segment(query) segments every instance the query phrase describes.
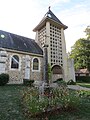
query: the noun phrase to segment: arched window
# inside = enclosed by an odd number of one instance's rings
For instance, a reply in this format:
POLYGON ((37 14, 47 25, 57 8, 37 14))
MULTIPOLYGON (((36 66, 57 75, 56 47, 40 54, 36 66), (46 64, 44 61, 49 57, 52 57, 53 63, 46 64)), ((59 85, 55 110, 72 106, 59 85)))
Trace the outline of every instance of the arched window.
POLYGON ((39 60, 36 58, 34 58, 33 61, 33 70, 39 70, 39 60))
POLYGON ((19 57, 17 55, 13 55, 11 61, 11 68, 18 69, 19 67, 19 57))

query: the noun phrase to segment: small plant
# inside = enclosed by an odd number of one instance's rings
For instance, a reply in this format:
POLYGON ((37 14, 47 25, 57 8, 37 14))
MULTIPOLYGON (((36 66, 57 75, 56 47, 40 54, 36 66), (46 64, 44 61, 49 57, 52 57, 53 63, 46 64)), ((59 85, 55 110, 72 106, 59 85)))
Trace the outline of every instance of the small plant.
POLYGON ((67 83, 67 85, 76 85, 76 82, 72 81, 74 80, 69 80, 67 83))
POLYGON ((51 70, 51 66, 52 65, 48 64, 48 78, 50 81, 52 72, 51 70))
POLYGON ((67 83, 61 78, 60 78, 55 81, 53 82, 56 83, 57 83, 59 87, 67 87, 67 83))
POLYGON ((31 86, 29 87, 33 86, 34 80, 24 79, 23 80, 23 84, 27 86, 31 86))
POLYGON ((9 75, 5 73, 1 73, 3 74, 0 74, 0 86, 3 86, 8 83, 9 79, 9 75))

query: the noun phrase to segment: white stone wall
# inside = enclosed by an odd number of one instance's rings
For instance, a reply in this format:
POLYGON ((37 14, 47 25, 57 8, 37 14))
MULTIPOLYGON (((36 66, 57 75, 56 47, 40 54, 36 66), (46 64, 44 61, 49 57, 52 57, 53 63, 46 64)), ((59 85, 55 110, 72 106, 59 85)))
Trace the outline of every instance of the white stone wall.
POLYGON ((68 80, 72 80, 71 79, 75 82, 76 80, 75 79, 75 75, 74 64, 74 60, 72 59, 68 59, 68 80))
POLYGON ((46 38, 46 26, 43 27, 43 28, 38 31, 36 31, 35 41, 36 41, 41 48, 44 46, 46 38))
POLYGON ((68 81, 68 72, 67 59, 66 46, 65 37, 63 28, 62 27, 61 31, 62 45, 62 53, 63 57, 62 55, 63 61, 63 71, 64 73, 63 72, 64 76, 64 80, 67 81, 68 81))
POLYGON ((55 81, 60 78, 63 78, 63 75, 61 74, 53 74, 51 80, 52 82, 55 81))
POLYGON ((2 51, 1 49, 0 54, 0 75, 2 73, 6 73, 6 66, 7 56, 7 52, 6 51, 2 51))

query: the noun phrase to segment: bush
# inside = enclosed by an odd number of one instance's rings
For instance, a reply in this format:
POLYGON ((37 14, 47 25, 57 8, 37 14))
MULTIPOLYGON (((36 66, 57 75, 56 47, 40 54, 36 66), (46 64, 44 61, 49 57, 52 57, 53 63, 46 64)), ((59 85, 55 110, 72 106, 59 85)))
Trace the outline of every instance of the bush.
POLYGON ((33 86, 34 80, 24 79, 23 80, 23 84, 27 86, 33 86))
POLYGON ((2 86, 8 83, 9 79, 9 75, 5 73, 1 73, 3 74, 0 74, 0 86, 2 86))
POLYGON ((79 82, 83 82, 90 83, 90 76, 76 76, 76 81, 79 82))
POLYGON ((60 86, 64 86, 67 87, 67 85, 65 81, 63 80, 59 81, 56 83, 60 86))
POLYGON ((61 78, 58 79, 52 83, 56 83, 60 86, 67 87, 67 85, 65 81, 61 78))
POLYGON ((54 83, 56 83, 62 81, 64 80, 62 78, 58 78, 58 79, 53 82, 54 83))
POLYGON ((67 83, 67 85, 76 85, 76 82, 72 81, 74 80, 69 80, 67 83))

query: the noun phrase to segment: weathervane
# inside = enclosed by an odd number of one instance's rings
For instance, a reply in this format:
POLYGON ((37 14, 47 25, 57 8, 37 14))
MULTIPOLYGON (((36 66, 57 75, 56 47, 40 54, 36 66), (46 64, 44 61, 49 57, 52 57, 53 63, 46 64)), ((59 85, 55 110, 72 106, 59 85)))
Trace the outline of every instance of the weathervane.
POLYGON ((50 5, 48 9, 50 10, 51 6, 50 5))

